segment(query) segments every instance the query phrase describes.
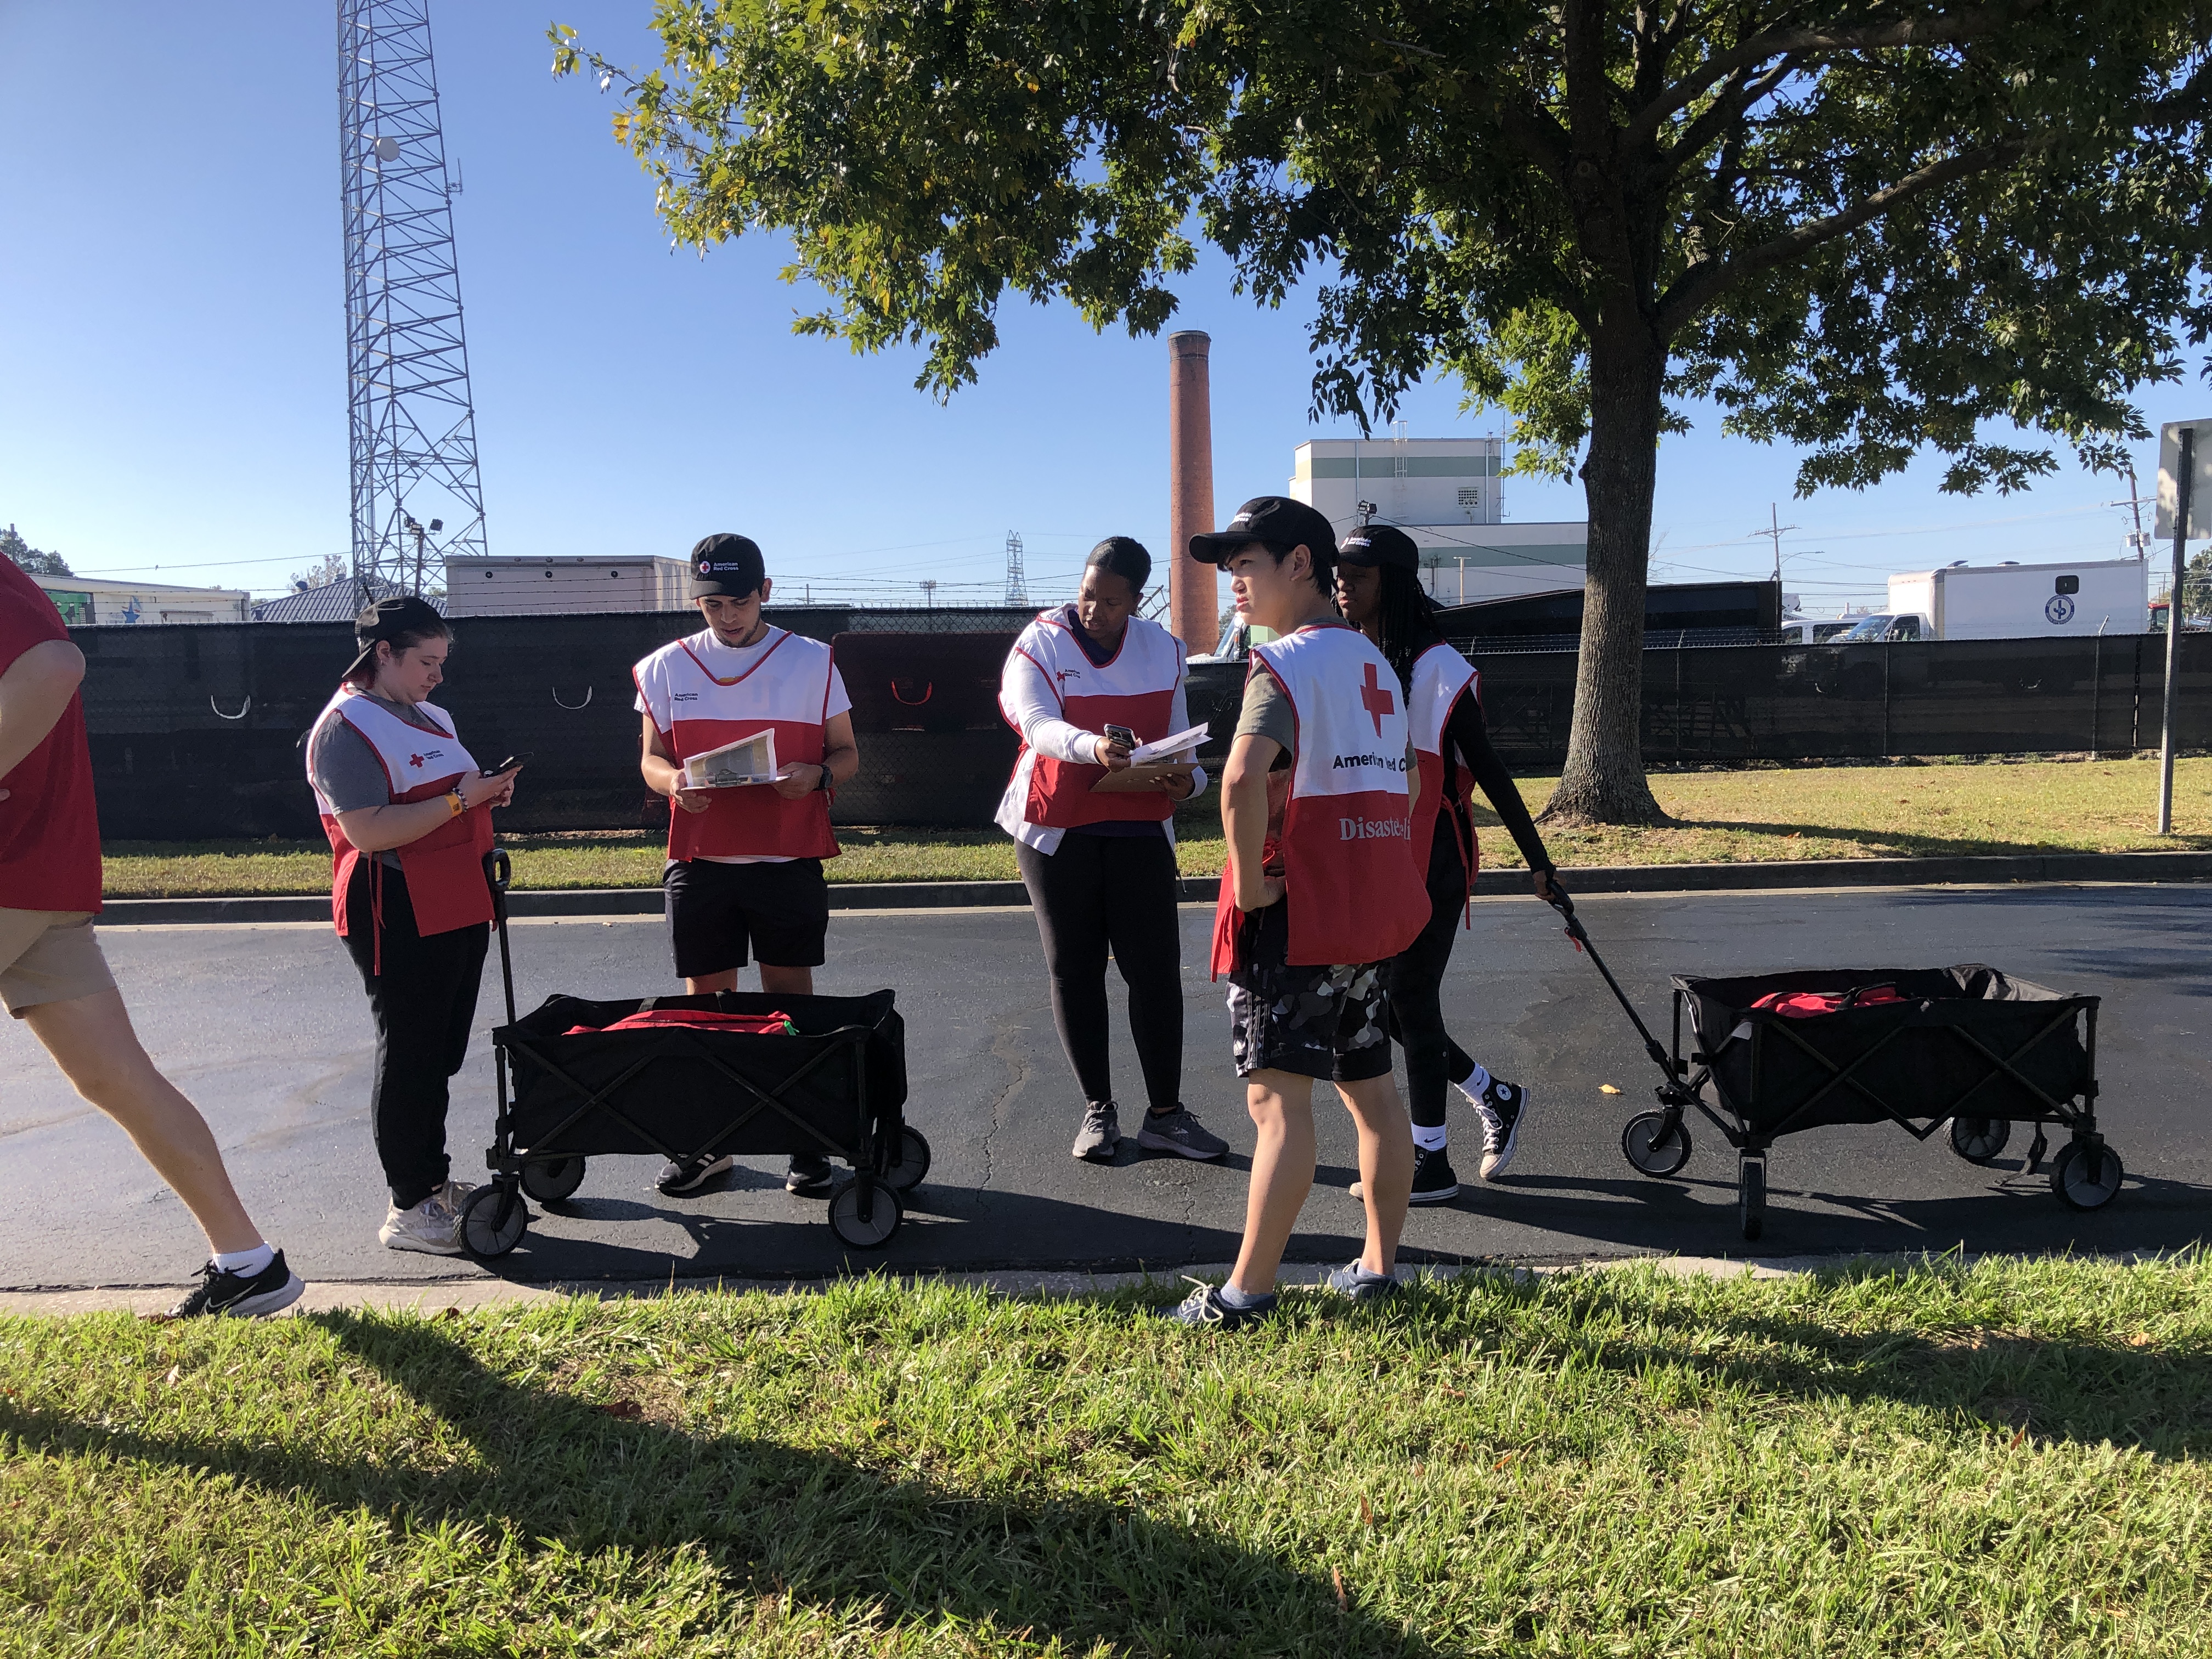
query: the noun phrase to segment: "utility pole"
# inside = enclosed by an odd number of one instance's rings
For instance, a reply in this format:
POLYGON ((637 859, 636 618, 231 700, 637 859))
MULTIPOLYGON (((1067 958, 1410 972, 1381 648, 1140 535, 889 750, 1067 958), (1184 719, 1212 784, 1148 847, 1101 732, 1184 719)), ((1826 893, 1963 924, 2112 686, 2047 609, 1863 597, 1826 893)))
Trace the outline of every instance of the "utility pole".
POLYGON ((1753 536, 1763 536, 1771 538, 1773 550, 1773 578, 1778 591, 1782 581, 1782 562, 1779 549, 1779 536, 1798 529, 1796 526, 1783 526, 1778 524, 1778 507, 1777 504, 1770 502, 1770 526, 1750 532, 1753 536))
POLYGON ((2180 644, 2186 621, 2185 603, 2185 544, 2191 526, 2195 428, 2184 425, 2178 433, 2179 460, 2175 479, 2176 500, 2172 545, 2173 575, 2168 605, 2166 675, 2164 689, 2160 785, 2157 814, 2157 834, 2171 835, 2176 738, 2177 695, 2180 668, 2180 644))

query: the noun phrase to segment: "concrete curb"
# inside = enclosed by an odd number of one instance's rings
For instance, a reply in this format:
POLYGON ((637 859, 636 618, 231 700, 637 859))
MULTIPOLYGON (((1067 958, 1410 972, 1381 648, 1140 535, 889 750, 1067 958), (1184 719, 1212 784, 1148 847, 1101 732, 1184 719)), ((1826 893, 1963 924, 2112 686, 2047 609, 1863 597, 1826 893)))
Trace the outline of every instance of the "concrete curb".
MULTIPOLYGON (((1562 872, 1562 883, 1576 894, 1747 891, 1814 888, 2103 882, 2197 882, 2212 880, 2212 852, 2141 852, 1683 864, 1571 867, 1562 872)), ((193 925, 328 921, 331 910, 327 896, 312 896, 187 899, 118 899, 107 902, 100 919, 109 925, 193 925)), ((1026 889, 1019 881, 831 883, 829 889, 832 910, 945 908, 1027 906, 1026 889)), ((509 913, 516 918, 600 917, 660 914, 663 892, 654 888, 514 891, 509 895, 509 913)), ((1481 896, 1527 895, 1529 877, 1521 869, 1481 871, 1474 888, 1481 896)), ((1180 882, 1182 902, 1215 902, 1218 878, 1187 878, 1180 882)))

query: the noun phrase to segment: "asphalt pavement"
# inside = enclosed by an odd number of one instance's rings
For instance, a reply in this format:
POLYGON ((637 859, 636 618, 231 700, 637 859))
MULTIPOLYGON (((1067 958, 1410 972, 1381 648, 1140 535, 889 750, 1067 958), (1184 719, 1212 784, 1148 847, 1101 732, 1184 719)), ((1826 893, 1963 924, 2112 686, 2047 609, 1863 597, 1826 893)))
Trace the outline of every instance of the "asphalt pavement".
MULTIPOLYGON (((1067 1156, 1081 1105, 1052 1029, 1036 930, 1027 909, 841 913, 833 921, 823 992, 896 988, 907 1026, 910 1119, 932 1141, 934 1164, 888 1249, 860 1254, 837 1243, 817 1203, 784 1194, 777 1160, 745 1161, 720 1189, 672 1201, 653 1190, 657 1159, 599 1158, 572 1200, 541 1210, 520 1249, 492 1265, 384 1251, 374 1238, 384 1203, 365 1110, 373 1042, 365 1000, 341 944, 322 926, 104 927, 103 942, 150 1052, 210 1116, 247 1205, 303 1274, 324 1283, 493 1275, 529 1282, 811 1278, 854 1270, 1161 1270, 1234 1255, 1253 1136, 1230 1063, 1222 997, 1203 970, 1211 909, 1185 907, 1186 1100, 1233 1148, 1218 1166, 1135 1152, 1098 1168, 1067 1156)), ((2204 1237, 2211 1218, 2212 886, 2056 886, 1591 896, 1580 908, 1607 958, 1656 1027, 1667 1018, 1668 975, 1984 962, 2059 989, 2102 995, 2100 1115, 2129 1179, 2105 1210, 2075 1213, 2021 1170, 2024 1129, 1997 1167, 1979 1169, 1888 1125, 1815 1129, 1776 1146, 1765 1239, 1747 1246, 1737 1231, 1734 1154, 1701 1123, 1687 1167, 1664 1181, 1638 1176, 1620 1156, 1620 1133, 1659 1079, 1623 1016, 1548 911, 1528 899, 1480 899, 1455 951, 1444 1001, 1455 1036, 1497 1073, 1534 1086, 1534 1115, 1512 1169, 1499 1184, 1471 1180, 1480 1137, 1471 1113, 1454 1108, 1465 1190, 1455 1204, 1415 1211, 1406 1239, 1413 1259, 1547 1261, 1667 1251, 1710 1256, 1908 1250, 2122 1251, 2179 1248, 2204 1237)), ((179 1283, 203 1249, 189 1218, 106 1120, 74 1097, 21 1026, 0 1020, 0 1285, 9 1289, 179 1283)), ((518 998, 526 1008, 556 991, 607 998, 676 991, 660 923, 652 918, 518 921, 513 930, 518 998)), ((1290 1255, 1299 1262, 1344 1261, 1359 1248, 1350 1121, 1326 1088, 1316 1092, 1322 1168, 1290 1255)), ((494 1114, 489 1030, 499 998, 495 954, 470 1063, 455 1082, 450 1137, 458 1176, 477 1178, 494 1114)), ((1116 1064, 1128 1124, 1142 1104, 1116 989, 1116 1064)))

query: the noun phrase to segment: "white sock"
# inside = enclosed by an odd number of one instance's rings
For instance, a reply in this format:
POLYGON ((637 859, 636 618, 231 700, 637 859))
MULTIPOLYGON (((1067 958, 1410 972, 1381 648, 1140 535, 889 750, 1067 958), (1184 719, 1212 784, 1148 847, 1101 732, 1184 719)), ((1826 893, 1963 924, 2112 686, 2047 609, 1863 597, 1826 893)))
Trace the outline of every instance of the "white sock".
POLYGON ((251 1279, 267 1268, 273 1261, 275 1250, 264 1241, 247 1250, 213 1254, 210 1259, 218 1269, 251 1279))
POLYGON ((1479 1061, 1473 1063, 1473 1067, 1467 1076, 1458 1080, 1455 1085, 1472 1100, 1480 1101, 1483 1092, 1491 1082, 1491 1075, 1479 1061))
POLYGON ((1443 1123, 1431 1127, 1417 1124, 1413 1127, 1413 1135, 1416 1146, 1422 1151, 1435 1152, 1445 1150, 1448 1143, 1448 1127, 1443 1123))

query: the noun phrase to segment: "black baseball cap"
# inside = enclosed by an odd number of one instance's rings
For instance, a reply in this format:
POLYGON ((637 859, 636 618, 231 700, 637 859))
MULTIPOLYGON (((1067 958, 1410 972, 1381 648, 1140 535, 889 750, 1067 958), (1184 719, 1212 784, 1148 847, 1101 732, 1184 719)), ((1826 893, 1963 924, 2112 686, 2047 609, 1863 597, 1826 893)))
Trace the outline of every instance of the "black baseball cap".
POLYGON ((1339 548, 1338 562, 1343 565, 1366 568, 1392 567, 1413 574, 1419 570, 1419 546, 1405 532, 1392 525, 1372 524, 1358 527, 1343 540, 1339 548))
POLYGON ((359 652, 343 678, 351 681, 373 656, 378 642, 396 642, 407 634, 447 635, 450 631, 445 618, 432 605, 416 595, 393 595, 374 601, 357 613, 354 626, 359 652))
POLYGON ((1338 554, 1334 534, 1328 520, 1312 507, 1288 497, 1264 496, 1246 501, 1223 531, 1193 536, 1188 547, 1190 557, 1218 567, 1241 548, 1256 540, 1282 550, 1305 544, 1318 562, 1334 562, 1338 554))
POLYGON ((757 544, 747 537, 730 532, 719 532, 702 538, 691 550, 690 598, 717 594, 744 598, 758 592, 766 578, 764 559, 757 544))

